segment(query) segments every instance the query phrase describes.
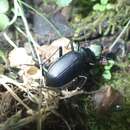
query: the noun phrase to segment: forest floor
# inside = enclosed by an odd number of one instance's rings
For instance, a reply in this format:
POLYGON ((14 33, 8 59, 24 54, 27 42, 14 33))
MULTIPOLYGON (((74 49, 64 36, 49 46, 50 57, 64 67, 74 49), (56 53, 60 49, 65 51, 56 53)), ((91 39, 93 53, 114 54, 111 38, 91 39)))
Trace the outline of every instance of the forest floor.
MULTIPOLYGON (((71 5, 60 8, 50 2, 46 3, 35 1, 33 3, 28 0, 27 3, 20 0, 15 0, 5 4, 4 7, 1 18, 4 22, 0 24, 0 103, 0 130, 55 130, 59 129, 64 130, 121 130, 130 130, 130 74, 130 36, 129 32, 130 16, 130 4, 125 0, 117 2, 107 3, 103 5, 95 2, 76 2, 71 5), (80 48, 90 48, 91 45, 98 45, 102 46, 102 49, 92 49, 95 55, 99 56, 94 63, 89 62, 89 66, 82 70, 79 75, 63 86, 60 87, 46 86, 46 74, 52 64, 54 64, 70 52, 75 51, 79 53, 80 48), (4 17, 7 17, 12 20, 10 22, 4 17), (59 57, 60 53, 64 56, 59 57), (9 5, 12 10, 11 11, 8 7, 9 5), (86 5, 89 8, 86 10, 86 5), (7 27, 6 22, 9 22, 7 27)), ((1 2, 0 7, 2 7, 1 2)))

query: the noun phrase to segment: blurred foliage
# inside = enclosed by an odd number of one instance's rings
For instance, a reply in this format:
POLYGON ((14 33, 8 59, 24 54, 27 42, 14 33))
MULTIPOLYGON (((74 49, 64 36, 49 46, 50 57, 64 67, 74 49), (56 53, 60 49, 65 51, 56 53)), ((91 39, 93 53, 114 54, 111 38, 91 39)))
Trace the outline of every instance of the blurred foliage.
MULTIPOLYGON (((84 39, 93 39, 93 36, 106 36, 116 34, 116 33, 121 31, 122 29, 126 24, 130 18, 129 14, 130 12, 130 5, 127 0, 121 0, 115 1, 111 0, 107 1, 108 3, 104 5, 105 4, 101 1, 97 1, 83 0, 81 1, 76 3, 75 6, 77 9, 81 6, 81 10, 78 15, 81 13, 81 16, 77 23, 73 18, 72 24, 76 31, 75 30, 74 40, 79 41, 83 40, 84 39)), ((75 16, 76 17, 77 17, 76 13, 75 16)))
MULTIPOLYGON (((120 64, 119 62, 119 66, 121 67, 112 68, 115 70, 111 73, 112 75, 112 79, 108 81, 101 81, 102 83, 101 87, 102 86, 106 86, 104 85, 111 86, 117 90, 124 96, 124 100, 122 104, 120 105, 115 105, 111 107, 108 111, 97 111, 94 104, 92 95, 86 96, 80 96, 74 97, 71 99, 69 99, 69 105, 67 102, 66 106, 67 105, 69 110, 65 110, 65 106, 62 103, 62 107, 60 107, 60 111, 64 110, 63 111, 62 115, 63 114, 66 118, 67 120, 71 120, 70 119, 74 122, 78 120, 82 120, 82 125, 83 125, 85 130, 125 130, 129 130, 130 120, 130 77, 129 73, 130 71, 130 67, 128 62, 123 62, 120 64), (78 118, 74 117, 77 116, 78 118), (66 111, 66 113, 64 113, 65 111, 66 111), (73 112, 74 114, 74 115, 72 114, 73 112), (62 108, 63 106, 63 110, 62 108)), ((81 123, 80 121, 77 122, 81 123)), ((81 128, 80 128, 81 130, 83 129, 81 128)))
POLYGON ((56 4, 60 7, 64 7, 69 5, 72 1, 73 0, 43 0, 44 3, 47 4, 50 2, 54 2, 56 4))
MULTIPOLYGON (((129 130, 130 122, 130 74, 129 76, 130 68, 129 63, 122 63, 124 67, 119 68, 117 72, 113 72, 111 76, 110 70, 112 66, 106 66, 106 70, 107 74, 105 78, 112 79, 104 83, 120 91, 125 98, 124 104, 121 106, 114 106, 109 112, 105 113, 99 113, 95 110, 94 105, 90 96, 79 97, 75 99, 76 103, 70 99, 70 103, 67 107, 65 103, 62 105, 63 109, 59 111, 63 111, 63 115, 64 113, 67 121, 68 119, 70 124, 75 125, 75 121, 78 125, 85 124, 83 125, 86 129, 93 130, 129 130), (72 112, 70 106, 74 110, 72 114, 72 112), (83 118, 82 120, 80 119, 83 118)), ((116 32, 121 30, 130 18, 130 3, 126 0, 75 0, 45 0, 46 4, 51 1, 55 2, 59 7, 62 7, 67 6, 71 4, 73 6, 74 10, 75 16, 76 17, 80 15, 79 21, 74 23, 72 23, 75 29, 76 29, 76 33, 81 34, 81 32, 84 32, 84 36, 86 39, 86 34, 93 33, 97 31, 100 35, 104 35, 113 34, 116 32), (93 8, 99 3, 99 7, 93 8), (115 6, 113 7, 115 8, 111 8, 111 5, 115 6), (105 6, 105 9, 101 9, 104 8, 105 6)), ((5 58, 4 54, 1 50, 0 53, 0 57, 5 63, 5 58)), ((6 28, 3 24, 7 23, 2 21, 2 27, 6 28)), ((8 10, 8 6, 3 10, 7 10, 3 12, 5 12, 8 10)), ((8 20, 4 15, 4 17, 8 24, 8 20)), ((1 18, 2 20, 4 14, 3 13, 1 18)), ((74 22, 74 20, 71 21, 74 22)))
POLYGON ((6 16, 6 12, 9 10, 9 4, 8 0, 0 0, 0 31, 3 31, 8 27, 9 23, 9 19, 7 15, 6 16))
POLYGON ((104 83, 110 86, 111 86, 117 90, 121 92, 125 99, 122 105, 120 106, 114 106, 106 113, 98 113, 95 109, 92 103, 91 99, 85 98, 84 100, 84 104, 85 112, 88 118, 87 123, 89 124, 90 130, 125 130, 129 130, 130 120, 130 78, 129 71, 130 73, 129 63, 127 62, 123 62, 124 66, 122 64, 122 67, 118 68, 118 71, 112 73, 112 79, 104 83))
POLYGON ((110 10, 115 8, 114 4, 109 3, 108 0, 100 0, 100 3, 95 4, 93 7, 94 10, 101 11, 101 12, 106 10, 110 10))
POLYGON ((8 0, 0 0, 0 13, 6 13, 8 11, 9 7, 9 5, 8 0))
POLYGON ((79 0, 81 1, 77 0, 73 0, 73 3, 72 3, 74 7, 75 7, 77 8, 74 8, 75 12, 81 14, 83 18, 84 17, 86 16, 93 10, 93 6, 98 2, 100 1, 98 0, 79 0))
POLYGON ((72 1, 73 0, 55 0, 56 4, 60 7, 64 7, 69 5, 72 1))
POLYGON ((112 76, 111 75, 111 68, 113 67, 114 63, 114 61, 112 60, 108 60, 108 64, 106 66, 105 64, 103 75, 102 75, 105 80, 110 80, 112 76))
POLYGON ((123 68, 125 69, 122 71, 116 72, 112 74, 112 80, 111 80, 108 82, 106 83, 112 86, 116 89, 120 91, 126 99, 126 103, 130 105, 130 77, 129 73, 130 71, 129 64, 127 68, 123 68))

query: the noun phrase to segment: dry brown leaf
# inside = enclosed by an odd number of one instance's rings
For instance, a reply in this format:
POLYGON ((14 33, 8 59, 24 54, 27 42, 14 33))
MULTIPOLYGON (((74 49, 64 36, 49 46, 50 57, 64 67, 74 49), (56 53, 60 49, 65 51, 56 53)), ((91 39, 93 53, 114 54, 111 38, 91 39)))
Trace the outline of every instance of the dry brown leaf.
POLYGON ((117 90, 109 86, 109 87, 106 88, 106 89, 96 93, 94 96, 94 100, 97 111, 102 112, 107 112, 112 106, 121 104, 123 101, 123 97, 121 93, 117 90))
POLYGON ((68 48, 69 46, 70 40, 64 37, 61 38, 56 40, 54 40, 51 44, 52 46, 61 47, 68 48))
POLYGON ((40 79, 42 76, 42 74, 40 69, 34 66, 27 66, 27 67, 20 71, 19 74, 22 78, 24 83, 24 84, 28 85, 29 84, 33 84, 31 85, 37 86, 40 84, 38 83, 34 80, 40 79))
POLYGON ((62 47, 63 51, 63 55, 69 52, 70 51, 72 50, 69 48, 69 43, 70 41, 66 38, 63 38, 56 40, 53 42, 51 43, 53 44, 48 45, 44 45, 42 46, 38 49, 40 54, 41 54, 43 60, 44 58, 45 62, 47 59, 49 63, 51 63, 55 61, 59 58, 59 47, 62 47))
POLYGON ((9 54, 9 58, 8 56, 9 62, 11 67, 16 67, 21 68, 21 65, 32 64, 30 65, 34 64, 34 63, 31 56, 28 55, 26 51, 23 47, 18 47, 20 48, 16 48, 12 50, 9 54))

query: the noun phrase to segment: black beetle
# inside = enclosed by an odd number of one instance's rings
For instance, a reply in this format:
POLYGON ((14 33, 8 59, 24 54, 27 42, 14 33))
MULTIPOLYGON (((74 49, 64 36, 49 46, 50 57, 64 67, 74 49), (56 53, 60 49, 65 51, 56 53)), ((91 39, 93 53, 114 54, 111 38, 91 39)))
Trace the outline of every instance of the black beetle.
POLYGON ((91 47, 89 48, 80 48, 80 50, 76 52, 77 51, 72 51, 62 56, 54 63, 48 68, 48 72, 44 74, 46 80, 46 84, 47 86, 56 87, 62 88, 62 86, 68 83, 81 74, 81 73, 84 69, 86 66, 86 68, 90 65, 94 64, 96 61, 96 57, 95 53, 91 47))

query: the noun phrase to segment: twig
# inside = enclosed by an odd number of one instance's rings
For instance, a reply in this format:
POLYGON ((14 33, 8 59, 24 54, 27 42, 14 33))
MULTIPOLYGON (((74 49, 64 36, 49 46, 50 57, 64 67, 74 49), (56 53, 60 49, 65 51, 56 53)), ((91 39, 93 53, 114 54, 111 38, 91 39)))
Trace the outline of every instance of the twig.
MULTIPOLYGON (((33 45, 34 49, 34 51, 36 54, 40 68, 41 72, 41 76, 42 74, 42 64, 39 53, 38 52, 36 45, 36 43, 33 38, 30 32, 28 24, 26 19, 24 15, 23 8, 22 10, 22 5, 20 0, 18 0, 19 4, 18 5, 19 11, 25 27, 26 33, 28 37, 28 39, 32 44, 30 45, 33 45)), ((40 77, 40 81, 39 96, 39 101, 40 101, 38 105, 39 115, 38 121, 37 130, 41 130, 42 128, 42 123, 40 110, 42 105, 42 101, 43 97, 42 92, 42 84, 45 86, 44 78, 42 77, 40 77)))
MULTIPOLYGON (((14 116, 13 116, 8 119, 8 120, 3 123, 0 124, 0 130, 15 129, 21 128, 26 125, 34 121, 36 121, 39 114, 37 111, 36 113, 35 113, 31 116, 26 117, 22 119, 18 119, 17 121, 11 121, 14 120, 15 116, 17 119, 17 114, 19 116, 17 112, 14 116)), ((47 108, 43 110, 43 108, 41 111, 42 115, 41 118, 43 122, 51 113, 51 110, 56 109, 52 107, 48 107, 50 108, 47 108)))
POLYGON ((6 84, 1 82, 1 85, 3 85, 3 87, 7 89, 10 94, 21 104, 29 111, 31 110, 32 112, 32 109, 27 106, 17 95, 18 94, 14 94, 16 93, 6 84))
POLYGON ((118 36, 116 39, 109 48, 110 53, 112 49, 114 46, 115 46, 118 41, 122 36, 124 34, 130 23, 130 19, 122 31, 118 36))
MULTIPOLYGON (((35 115, 27 117, 23 119, 22 119, 15 124, 11 126, 11 128, 17 129, 22 127, 36 120, 38 115, 39 114, 35 114, 35 115)), ((50 112, 48 112, 43 115, 42 116, 42 120, 44 121, 50 114, 50 112)), ((3 129, 2 128, 2 130, 3 130, 3 129)), ((10 128, 10 127, 9 127, 9 128, 10 128)))
POLYGON ((19 85, 21 84, 16 81, 6 76, 2 75, 0 75, 0 83, 4 83, 5 84, 9 83, 14 85, 18 87, 20 90, 25 92, 26 94, 27 92, 28 97, 31 101, 35 101, 33 100, 37 101, 37 102, 34 103, 38 103, 38 102, 38 98, 36 96, 26 89, 26 87, 24 87, 21 85, 19 85))
MULTIPOLYGON (((23 11, 20 5, 18 3, 18 6, 19 12, 23 21, 25 27, 26 33, 28 37, 28 40, 32 42, 33 44, 33 46, 35 50, 35 52, 37 56, 40 67, 41 65, 40 66, 41 63, 40 57, 37 50, 36 43, 33 38, 30 32, 28 24, 23 12, 23 11)), ((41 70, 43 69, 41 68, 40 68, 41 70)))
POLYGON ((59 48, 58 48, 47 58, 44 62, 44 63, 48 63, 46 62, 48 61, 55 55, 58 50, 59 52, 59 48))
POLYGON ((76 89, 78 90, 67 91, 67 93, 64 92, 66 91, 62 91, 62 96, 59 98, 62 100, 73 97, 79 95, 90 95, 94 94, 98 92, 102 92, 104 89, 97 90, 89 92, 82 90, 76 89))
POLYGON ((68 130, 71 130, 71 128, 68 122, 67 121, 61 114, 54 110, 51 111, 51 112, 58 117, 62 119, 62 122, 63 120, 66 126, 67 126, 68 130))

